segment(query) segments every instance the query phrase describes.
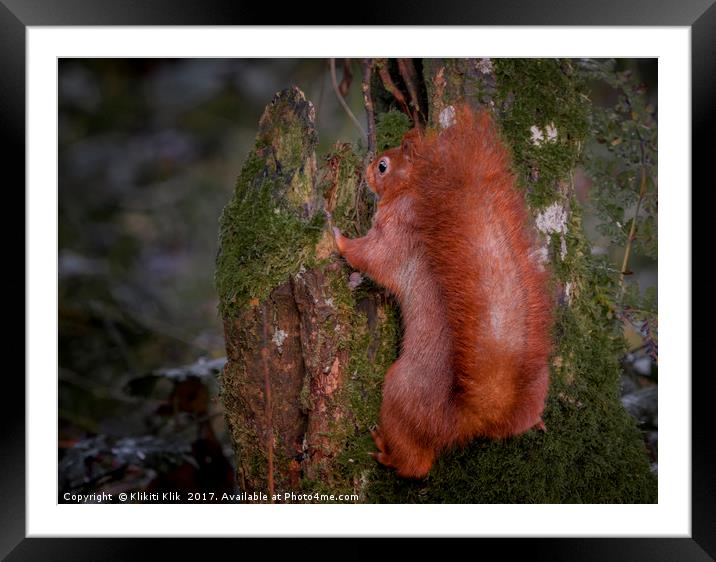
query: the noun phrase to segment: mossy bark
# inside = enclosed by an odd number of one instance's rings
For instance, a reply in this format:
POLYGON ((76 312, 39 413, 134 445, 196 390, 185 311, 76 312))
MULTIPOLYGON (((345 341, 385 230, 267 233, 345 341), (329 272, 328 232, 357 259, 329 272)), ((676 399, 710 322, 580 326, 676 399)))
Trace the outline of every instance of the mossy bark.
POLYGON ((239 484, 245 491, 281 494, 302 489, 360 492, 364 481, 358 474, 341 472, 337 466, 351 463, 350 451, 358 433, 364 442, 378 410, 381 376, 396 354, 397 323, 380 290, 351 274, 347 267, 332 256, 333 242, 324 220, 324 208, 333 212, 333 220, 352 236, 368 229, 372 202, 360 184, 362 164, 349 145, 341 145, 326 159, 318 182, 315 160, 316 136, 313 107, 295 87, 278 94, 262 115, 254 150, 247 157, 233 195, 220 220, 220 245, 216 274, 228 359, 221 377, 226 419, 234 443, 239 484))
MULTIPOLYGON (((248 156, 233 198, 222 215, 217 275, 228 357, 222 380, 227 419, 234 442, 240 483, 245 490, 266 492, 355 493, 361 502, 638 503, 656 502, 656 479, 650 470, 641 434, 619 402, 618 381, 624 342, 606 296, 616 289, 616 271, 606 261, 593 257, 581 227, 581 216, 571 180, 588 127, 588 101, 581 91, 580 79, 567 60, 430 59, 422 63, 429 126, 440 126, 440 114, 458 99, 487 107, 495 114, 514 157, 514 165, 553 270, 555 298, 558 308, 550 387, 544 418, 548 433, 533 432, 501 442, 480 440, 441 456, 425 481, 407 481, 376 463, 366 454, 374 449, 368 430, 377 421, 384 373, 397 355, 400 335, 399 309, 384 291, 350 269, 334 252, 322 209, 330 210, 334 222, 351 237, 366 231, 374 207, 361 176, 364 163, 351 146, 339 144, 316 171, 314 151, 316 140, 311 105, 296 88, 280 93, 262 117, 255 150, 248 156)), ((405 120, 392 118, 379 103, 378 146, 400 137, 392 128, 405 126, 405 120)))

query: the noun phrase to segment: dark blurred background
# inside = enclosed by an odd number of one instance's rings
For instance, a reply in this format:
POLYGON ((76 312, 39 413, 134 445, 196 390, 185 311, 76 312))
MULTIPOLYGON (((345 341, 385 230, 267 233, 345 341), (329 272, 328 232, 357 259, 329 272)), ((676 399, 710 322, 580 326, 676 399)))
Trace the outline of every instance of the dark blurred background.
MULTIPOLYGON (((357 141, 359 133, 337 101, 331 85, 327 59, 59 59, 59 501, 67 493, 113 492, 143 490, 234 491, 232 453, 224 427, 216 380, 225 352, 213 281, 219 216, 231 193, 245 156, 253 144, 261 112, 277 91, 296 84, 316 106, 321 156, 337 141, 357 141)), ((618 61, 619 68, 632 70, 646 85, 648 98, 656 105, 657 86, 656 61, 618 61)), ((596 231, 598 219, 588 215, 585 223, 597 253, 606 253, 620 265, 622 250, 596 231)), ((624 394, 644 386, 637 377, 653 377, 657 366, 639 354, 625 362, 635 378, 624 394)), ((636 255, 632 267, 641 287, 656 286, 656 262, 636 255)), ((347 99, 357 117, 364 121, 358 65, 347 99)), ((615 92, 604 84, 593 84, 592 97, 596 103, 614 104, 615 92)), ((576 174, 579 198, 589 200, 590 181, 584 174, 576 174)), ((639 349, 639 334, 626 333, 632 347, 639 349)))

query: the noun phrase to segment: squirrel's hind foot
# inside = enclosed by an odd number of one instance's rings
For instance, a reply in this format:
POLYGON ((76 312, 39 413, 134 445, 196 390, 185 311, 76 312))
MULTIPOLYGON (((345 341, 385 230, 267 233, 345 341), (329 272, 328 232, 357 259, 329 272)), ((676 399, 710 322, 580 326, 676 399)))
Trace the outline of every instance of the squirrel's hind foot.
POLYGON ((384 452, 386 448, 385 442, 381 434, 378 426, 374 426, 374 427, 370 429, 370 433, 373 440, 375 444, 379 451, 384 452))
POLYGON ((375 460, 387 467, 395 469, 396 473, 400 476, 405 478, 420 479, 424 478, 430 470, 435 456, 434 452, 415 448, 407 450, 403 447, 398 447, 397 456, 391 453, 381 432, 377 426, 369 431, 379 451, 369 453, 375 460))
POLYGON ((376 426, 370 430, 371 436, 379 452, 370 452, 369 455, 373 457, 378 462, 388 467, 393 467, 388 454, 386 445, 378 427, 376 426))

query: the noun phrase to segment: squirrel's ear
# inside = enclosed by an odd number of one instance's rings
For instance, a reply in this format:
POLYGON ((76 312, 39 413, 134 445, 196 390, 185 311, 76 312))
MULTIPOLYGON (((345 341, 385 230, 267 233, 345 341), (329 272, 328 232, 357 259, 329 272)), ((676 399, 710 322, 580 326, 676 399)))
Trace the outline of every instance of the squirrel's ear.
POLYGON ((401 149, 403 154, 408 160, 412 160, 415 155, 416 151, 416 146, 420 139, 420 131, 416 129, 413 129, 404 136, 401 146, 401 149))
POLYGON ((401 149, 403 154, 408 160, 412 160, 415 150, 414 144, 412 140, 407 138, 402 141, 401 149))

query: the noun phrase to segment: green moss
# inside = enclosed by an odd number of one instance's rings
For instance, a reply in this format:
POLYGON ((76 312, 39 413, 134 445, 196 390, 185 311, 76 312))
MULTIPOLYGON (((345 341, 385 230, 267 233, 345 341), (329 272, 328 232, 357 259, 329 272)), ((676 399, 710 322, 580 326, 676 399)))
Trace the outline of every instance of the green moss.
POLYGON ((500 114, 503 133, 513 150, 514 163, 522 184, 527 190, 527 200, 535 208, 543 208, 559 198, 559 194, 555 188, 558 182, 566 180, 578 161, 582 140, 588 131, 588 100, 582 90, 583 84, 571 67, 571 62, 554 59, 493 59, 497 82, 496 101, 500 114), (533 126, 543 135, 543 140, 533 141, 533 126), (548 127, 553 127, 557 135, 553 141, 548 139, 548 127))
POLYGON ((405 113, 396 110, 392 110, 385 113, 378 114, 376 118, 376 143, 378 153, 394 147, 399 146, 405 133, 412 127, 412 123, 409 117, 405 113))
POLYGON ((248 156, 237 180, 233 197, 224 210, 220 219, 220 242, 215 279, 222 313, 245 306, 252 299, 261 300, 299 268, 310 263, 324 222, 322 213, 316 212, 313 191, 315 163, 313 153, 318 141, 313 122, 313 107, 296 87, 278 93, 262 116, 254 150, 248 156))
POLYGON ((386 372, 396 357, 399 329, 396 309, 387 309, 385 316, 378 320, 379 324, 377 331, 370 335, 367 329, 367 318, 360 313, 355 319, 356 328, 349 343, 350 349, 350 360, 348 370, 348 379, 341 393, 341 399, 349 405, 351 416, 342 427, 334 427, 334 436, 343 438, 342 452, 335 461, 334 470, 342 478, 344 494, 355 490, 358 482, 368 483, 379 468, 369 453, 375 451, 375 446, 370 435, 370 428, 378 423, 382 392, 382 385, 386 372))
POLYGON ((375 325, 370 325, 367 315, 359 310, 359 303, 364 299, 371 298, 375 299, 375 293, 368 296, 370 289, 362 286, 352 293, 343 280, 337 280, 334 287, 342 282, 346 289, 337 292, 344 306, 351 311, 350 324, 354 328, 349 338, 344 344, 349 351, 349 359, 347 369, 347 379, 341 391, 340 401, 348 405, 350 417, 342 431, 345 439, 341 454, 337 460, 337 469, 346 483, 351 485, 363 473, 375 470, 375 461, 367 454, 375 449, 369 431, 378 421, 382 395, 382 385, 385 374, 396 358, 400 334, 399 315, 395 305, 378 305, 374 321, 375 325))
POLYGON ((324 157, 324 172, 321 177, 319 188, 331 212, 333 224, 339 228, 344 235, 350 238, 361 236, 369 229, 372 216, 374 211, 375 199, 363 178, 363 159, 353 148, 350 144, 340 143, 331 152, 324 157))
POLYGON ((324 223, 323 215, 319 213, 307 219, 301 218, 289 204, 277 195, 286 189, 285 178, 271 173, 270 167, 258 151, 253 151, 248 157, 237 182, 234 196, 224 209, 220 219, 220 250, 217 258, 216 283, 222 314, 231 308, 242 308, 252 299, 263 300, 272 289, 282 283, 302 265, 310 262, 324 223))

